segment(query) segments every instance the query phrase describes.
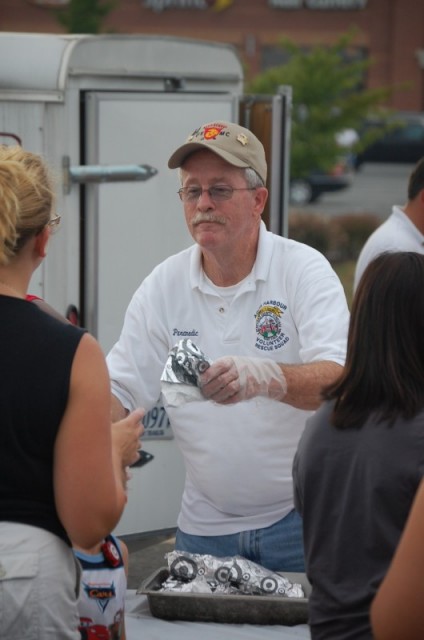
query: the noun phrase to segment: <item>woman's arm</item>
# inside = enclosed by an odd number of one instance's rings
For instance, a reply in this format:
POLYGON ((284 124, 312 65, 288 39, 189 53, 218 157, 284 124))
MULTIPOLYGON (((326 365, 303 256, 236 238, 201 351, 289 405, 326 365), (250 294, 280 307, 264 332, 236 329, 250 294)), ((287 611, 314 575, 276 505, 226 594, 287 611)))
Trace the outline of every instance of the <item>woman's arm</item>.
MULTIPOLYGON (((112 447, 111 411, 110 402, 110 382, 103 353, 97 341, 87 333, 82 338, 75 355, 72 367, 68 402, 56 440, 54 456, 54 482, 56 505, 59 516, 71 540, 84 548, 89 548, 113 530, 119 520, 126 502, 123 470, 128 461, 122 458, 124 448, 112 447)), ((142 431, 140 420, 144 413, 138 409, 125 419, 127 436, 131 444, 125 448, 127 458, 130 448, 134 461, 138 459, 139 438, 142 431)))
POLYGON ((376 640, 422 640, 424 636, 424 480, 419 488, 403 533, 389 569, 375 597, 371 607, 371 620, 373 632, 376 640))

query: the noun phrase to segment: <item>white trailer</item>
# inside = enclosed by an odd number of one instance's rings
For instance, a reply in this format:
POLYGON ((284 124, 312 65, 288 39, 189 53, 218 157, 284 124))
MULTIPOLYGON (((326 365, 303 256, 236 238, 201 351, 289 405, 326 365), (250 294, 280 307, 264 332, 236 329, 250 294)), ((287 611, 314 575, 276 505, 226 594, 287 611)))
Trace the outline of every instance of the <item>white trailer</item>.
MULTIPOLYGON (((161 36, 85 35, 55 35, 2 32, 0 36, 0 143, 11 144, 18 142, 26 149, 42 154, 57 173, 57 210, 62 216, 62 227, 50 244, 48 257, 32 279, 30 292, 43 298, 59 311, 75 319, 97 337, 106 354, 118 337, 128 302, 141 281, 157 263, 190 244, 177 194, 178 175, 166 167, 169 155, 196 126, 215 119, 239 121, 249 127, 256 119, 256 101, 243 96, 243 69, 232 47, 219 44, 161 36)), ((163 408, 158 404, 146 418, 145 448, 155 457, 151 463, 133 470, 128 505, 116 532, 120 534, 137 534, 175 527, 184 478, 183 464, 163 408)), ((284 234, 286 199, 289 98, 284 92, 272 99, 272 115, 263 116, 271 125, 267 149, 272 158, 270 227, 284 234)))

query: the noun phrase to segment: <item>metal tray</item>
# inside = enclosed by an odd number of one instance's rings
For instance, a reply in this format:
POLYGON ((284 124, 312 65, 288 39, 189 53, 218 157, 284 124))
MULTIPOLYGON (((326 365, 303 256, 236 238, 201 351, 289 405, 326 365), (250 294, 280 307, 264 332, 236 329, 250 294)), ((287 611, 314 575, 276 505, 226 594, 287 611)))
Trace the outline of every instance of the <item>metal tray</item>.
POLYGON ((306 624, 308 620, 308 598, 311 591, 311 587, 304 573, 294 573, 286 572, 282 573, 289 581, 302 584, 306 598, 288 598, 280 596, 231 595, 167 592, 159 591, 163 582, 169 577, 169 569, 163 566, 140 584, 137 594, 146 594, 151 613, 155 617, 170 620, 183 620, 187 621, 271 625, 284 625, 291 626, 299 624, 306 624))

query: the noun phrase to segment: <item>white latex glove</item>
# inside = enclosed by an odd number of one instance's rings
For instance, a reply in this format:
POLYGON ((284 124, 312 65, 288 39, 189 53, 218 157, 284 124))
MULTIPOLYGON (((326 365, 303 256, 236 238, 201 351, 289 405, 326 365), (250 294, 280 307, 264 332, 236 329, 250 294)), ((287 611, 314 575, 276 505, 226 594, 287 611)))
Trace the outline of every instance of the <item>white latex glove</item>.
POLYGON ((270 359, 236 356, 225 356, 216 360, 200 377, 202 394, 206 398, 222 404, 232 404, 258 396, 263 396, 281 401, 287 393, 287 385, 285 377, 279 365, 270 359))

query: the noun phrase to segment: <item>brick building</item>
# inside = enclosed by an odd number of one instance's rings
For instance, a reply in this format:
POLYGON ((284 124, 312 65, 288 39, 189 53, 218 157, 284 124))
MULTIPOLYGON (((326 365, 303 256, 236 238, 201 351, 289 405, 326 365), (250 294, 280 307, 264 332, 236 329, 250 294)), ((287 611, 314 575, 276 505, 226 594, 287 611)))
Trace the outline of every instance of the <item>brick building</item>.
MULTIPOLYGON (((132 34, 137 33, 171 35, 225 42, 235 46, 245 66, 247 77, 251 77, 259 71, 282 61, 283 52, 278 45, 280 38, 284 36, 305 47, 334 42, 340 34, 355 26, 357 31, 353 44, 356 55, 372 59, 372 64, 363 83, 370 88, 391 85, 399 87, 393 96, 390 106, 404 110, 424 110, 424 0, 117 0, 116 6, 103 23, 103 31, 132 34)), ((66 5, 69 0, 0 0, 0 31, 64 32, 55 16, 54 8, 66 5)))

